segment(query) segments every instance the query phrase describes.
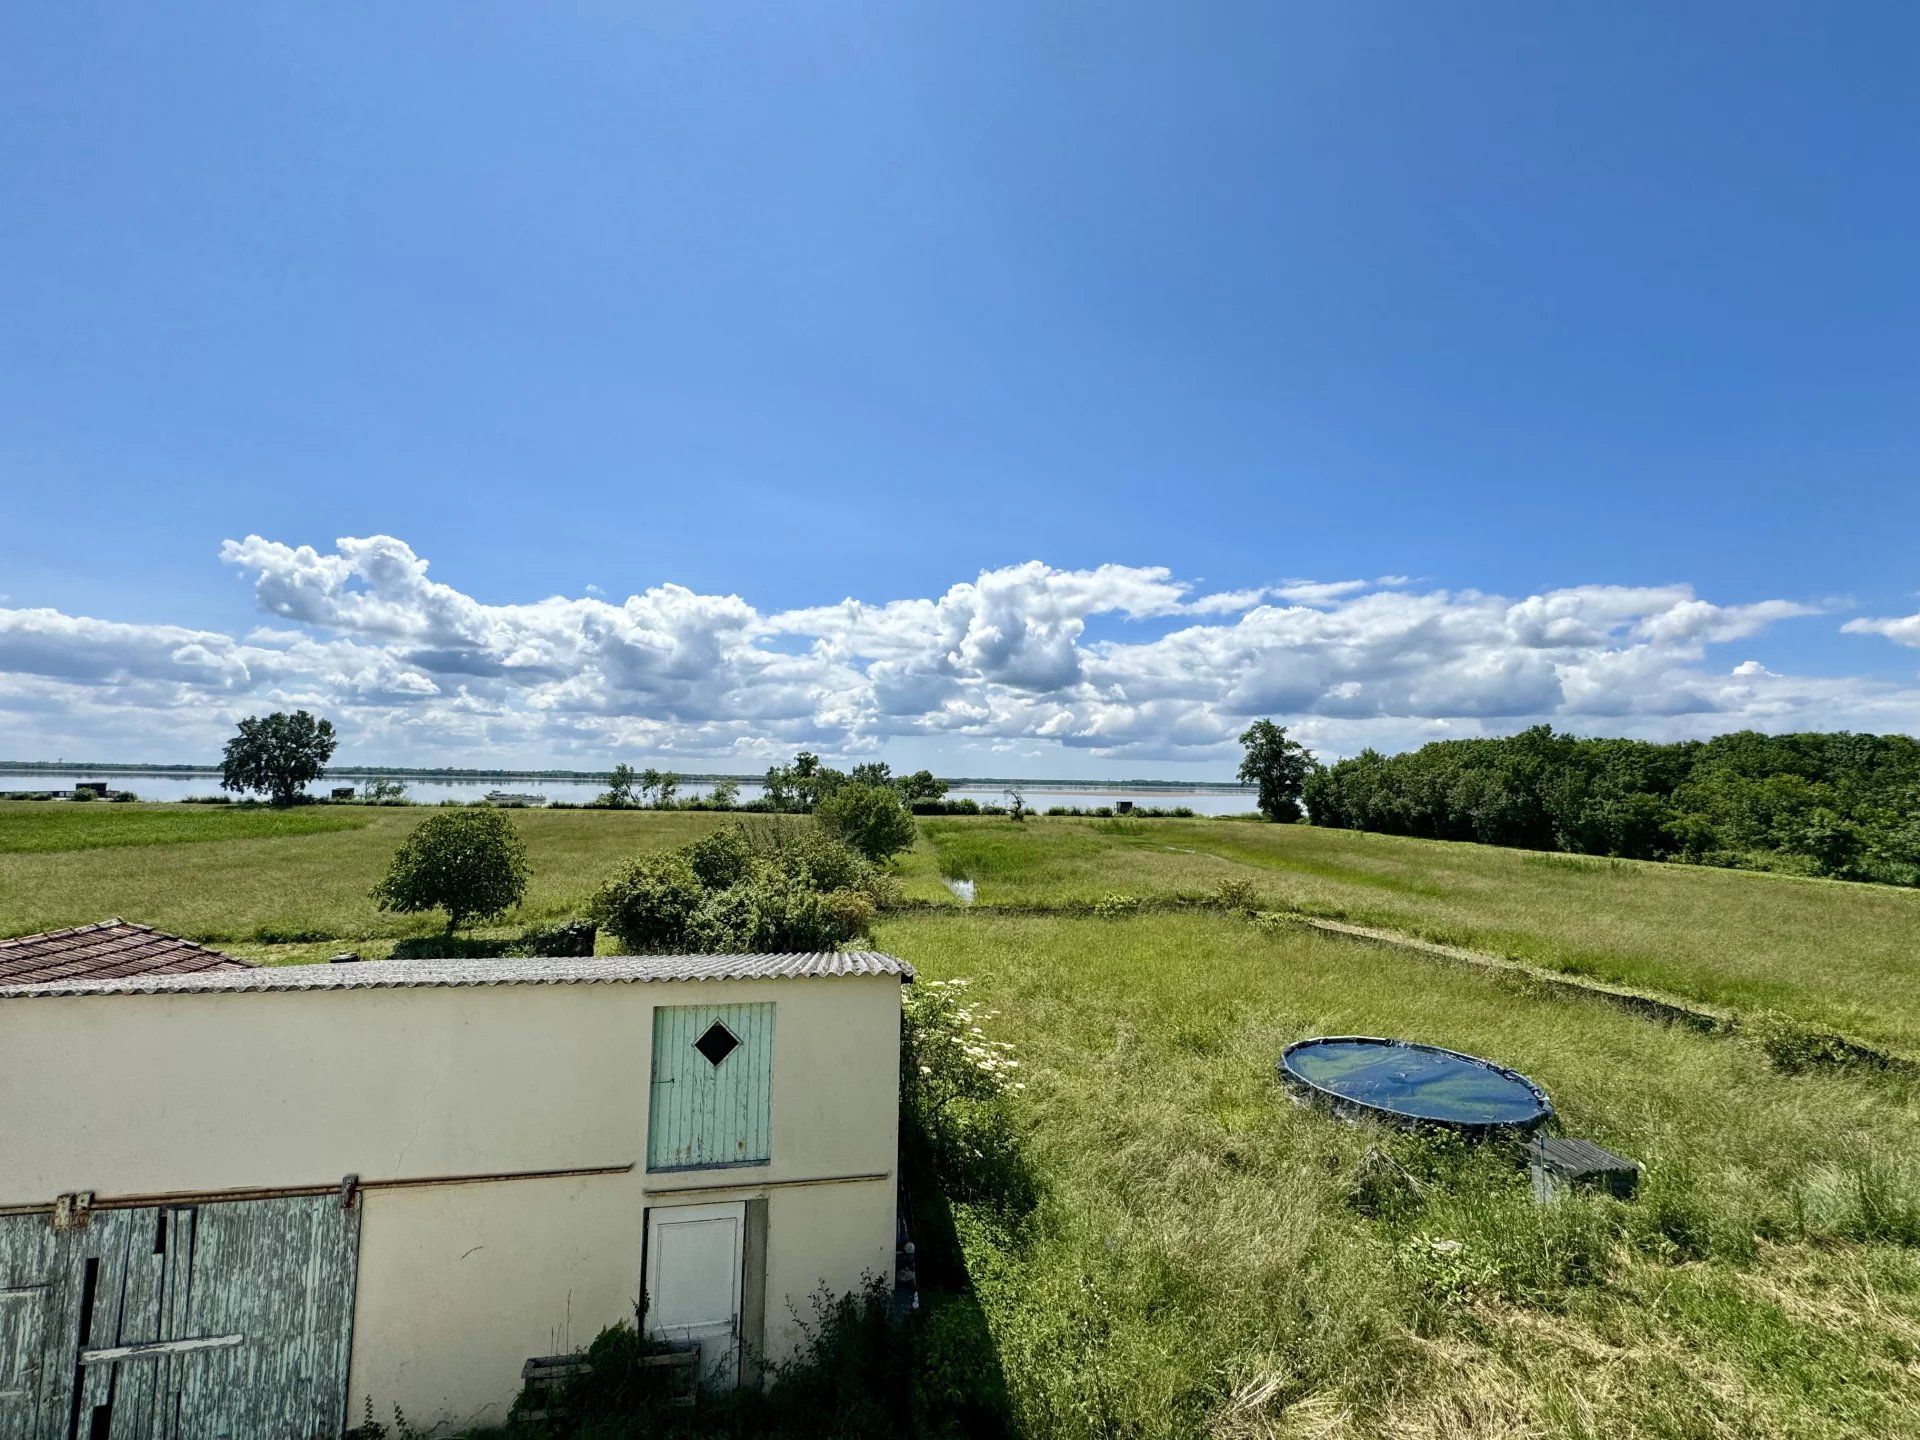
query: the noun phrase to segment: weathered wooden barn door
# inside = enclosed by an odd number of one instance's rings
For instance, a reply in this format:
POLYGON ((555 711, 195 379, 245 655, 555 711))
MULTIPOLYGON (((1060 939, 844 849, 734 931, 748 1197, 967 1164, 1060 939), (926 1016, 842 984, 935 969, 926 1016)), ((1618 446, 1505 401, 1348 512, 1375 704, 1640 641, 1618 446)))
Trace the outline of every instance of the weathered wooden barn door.
MULTIPOLYGON (((54 1301, 55 1233, 44 1216, 0 1217, 0 1436, 37 1440, 49 1432, 52 1401, 46 1370, 48 1338, 54 1301)), ((66 1372, 70 1390, 72 1375, 66 1372)))
POLYGON ((20 1265, 0 1272, 10 1284, 39 1264, 40 1320, 25 1342, 38 1356, 27 1366, 17 1418, 0 1409, 0 1436, 25 1440, 330 1440, 343 1429, 360 1210, 344 1210, 332 1197, 281 1197, 190 1206, 95 1211, 86 1224, 56 1233, 41 1215, 0 1220, 0 1257, 19 1256, 20 1265))
POLYGON ((654 1010, 647 1168, 658 1170, 759 1163, 770 1159, 773 1003, 712 1006, 661 1006, 654 1010))

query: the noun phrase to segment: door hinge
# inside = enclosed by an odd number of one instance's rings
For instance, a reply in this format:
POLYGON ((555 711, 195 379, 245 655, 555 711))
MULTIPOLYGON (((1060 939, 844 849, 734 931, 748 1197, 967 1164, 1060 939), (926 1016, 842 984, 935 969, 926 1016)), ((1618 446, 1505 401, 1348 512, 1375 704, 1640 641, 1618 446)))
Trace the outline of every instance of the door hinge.
POLYGON ((52 1225, 55 1230, 65 1230, 73 1228, 83 1228, 88 1225, 95 1196, 93 1191, 77 1191, 59 1195, 55 1199, 52 1216, 52 1225))
POLYGON ((338 1191, 339 1207, 342 1211, 350 1211, 354 1209, 360 1192, 360 1181, 357 1172, 343 1177, 338 1191))

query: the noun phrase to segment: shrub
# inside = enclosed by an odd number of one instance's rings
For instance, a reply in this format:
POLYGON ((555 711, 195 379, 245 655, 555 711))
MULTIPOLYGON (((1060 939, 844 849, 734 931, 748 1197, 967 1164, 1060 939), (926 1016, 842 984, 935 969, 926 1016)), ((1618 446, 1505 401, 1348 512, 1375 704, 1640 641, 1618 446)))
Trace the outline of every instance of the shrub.
POLYGON ((671 853, 638 858, 602 887, 594 902, 594 915, 626 945, 639 952, 684 948, 696 951, 761 953, 833 949, 868 932, 878 909, 895 901, 898 887, 867 860, 810 821, 773 821, 756 824, 738 823, 671 853))
POLYGON ((921 1414, 948 1418, 950 1432, 967 1436, 989 1436, 1007 1433, 1008 1398, 996 1347, 979 1304, 972 1296, 933 1294, 926 1296, 919 1341, 919 1362, 915 1379, 915 1409, 921 1414))
POLYGON ((1224 879, 1216 888, 1213 899, 1222 907, 1250 917, 1259 910, 1259 895, 1252 882, 1244 879, 1224 879))
POLYGON ((917 799, 910 800, 910 808, 913 814, 919 816, 943 816, 976 815, 989 812, 976 800, 970 798, 948 799, 917 799))
POLYGON ((599 889, 591 903, 592 916, 633 953, 669 951, 685 947, 689 921, 701 904, 705 893, 686 855, 676 852, 644 856, 632 861, 599 889))
POLYGON ((574 920, 552 926, 529 928, 508 948, 508 954, 537 957, 591 957, 595 952, 598 928, 590 920, 574 920))
POLYGON ((966 979, 924 981, 904 993, 901 1037, 902 1119, 910 1138, 920 1149, 944 1193, 1010 1220, 1028 1213, 1038 1200, 1035 1182, 1025 1162, 1010 1102, 1026 1086, 1016 1078, 1021 1065, 1010 1043, 987 1039, 979 1023, 997 1015, 972 1003, 966 979))
POLYGON ((857 891, 827 892, 811 887, 803 875, 786 872, 761 861, 748 878, 721 894, 738 896, 736 902, 748 916, 748 931, 740 948, 765 953, 831 950, 864 932, 872 916, 871 905, 863 905, 857 891))
POLYGON ((1094 903, 1093 912, 1098 918, 1110 920, 1127 918, 1135 914, 1141 909, 1142 904, 1141 897, 1118 893, 1109 893, 1094 903))
POLYGON ((525 846, 509 819, 494 809, 477 809, 432 816, 418 826, 395 854, 386 876, 371 892, 381 908, 407 914, 442 908, 447 914, 449 935, 467 921, 498 916, 521 901, 529 878, 525 846))
POLYGON ((694 953, 748 952, 752 950, 757 921, 757 912, 749 885, 738 883, 723 889, 707 893, 688 921, 686 933, 687 948, 694 953))
POLYGON ((396 942, 388 958, 397 960, 426 959, 495 959, 509 954, 511 942, 501 937, 462 936, 449 933, 431 936, 406 938, 396 942))
POLYGON ((912 817, 892 787, 848 783, 819 803, 815 813, 819 825, 876 864, 913 846, 917 831, 912 817))
POLYGON ((866 895, 877 909, 885 909, 898 902, 898 884, 842 841, 808 821, 741 822, 736 828, 754 857, 824 893, 853 891, 866 895))
POLYGON ((689 862, 702 886, 709 890, 721 890, 736 883, 747 875, 753 852, 742 827, 736 824, 714 832, 685 847, 689 862))
POLYGON ((512 1432, 598 1440, 657 1440, 757 1436, 785 1439, 883 1440, 930 1431, 924 1421, 939 1418, 914 1416, 915 1327, 895 1322, 886 1288, 875 1280, 853 1295, 814 1294, 811 1317, 798 1317, 804 1338, 798 1355, 771 1366, 765 1390, 746 1388, 707 1395, 696 1408, 677 1403, 665 1370, 647 1362, 660 1348, 634 1324, 623 1323, 601 1332, 586 1352, 587 1365, 556 1394, 530 1388, 514 1403, 514 1420, 531 1428, 512 1432), (529 1412, 545 1412, 546 1420, 528 1421, 529 1412))
POLYGON ((826 895, 823 902, 827 916, 834 928, 848 940, 864 936, 869 932, 877 914, 875 905, 869 896, 859 891, 835 891, 826 895))

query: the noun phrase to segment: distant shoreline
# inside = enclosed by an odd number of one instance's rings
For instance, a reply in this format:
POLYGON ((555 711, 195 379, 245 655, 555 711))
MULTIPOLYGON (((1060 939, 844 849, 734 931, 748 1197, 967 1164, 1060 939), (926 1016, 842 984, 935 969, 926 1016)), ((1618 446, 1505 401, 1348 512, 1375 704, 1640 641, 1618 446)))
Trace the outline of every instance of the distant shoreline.
MULTIPOLYGON (((1252 788, 1232 782, 1133 779, 1115 780, 1064 780, 1023 777, 942 777, 952 789, 1004 788, 1060 792, 1122 790, 1143 794, 1218 793, 1254 793, 1252 788)), ((372 766, 330 766, 321 778, 467 781, 543 781, 597 784, 607 781, 608 771, 372 766)), ((171 777, 218 776, 221 772, 217 765, 169 764, 143 764, 122 762, 0 761, 0 775, 77 774, 171 777)), ((730 779, 741 784, 759 784, 765 774, 675 772, 682 784, 708 784, 730 779)))

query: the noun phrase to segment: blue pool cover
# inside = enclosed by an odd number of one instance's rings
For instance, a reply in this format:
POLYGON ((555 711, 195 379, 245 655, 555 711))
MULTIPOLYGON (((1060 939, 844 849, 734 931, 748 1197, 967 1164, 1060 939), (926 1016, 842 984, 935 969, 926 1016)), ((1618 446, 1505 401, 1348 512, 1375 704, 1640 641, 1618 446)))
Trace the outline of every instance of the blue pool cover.
POLYGON ((1523 1075, 1480 1058, 1428 1045, 1378 1037, 1334 1036, 1300 1040, 1286 1049, 1278 1066, 1282 1081, 1297 1094, 1348 1115, 1365 1115, 1404 1125, 1450 1128, 1476 1135, 1525 1134, 1544 1124, 1555 1113, 1546 1094, 1523 1075))

